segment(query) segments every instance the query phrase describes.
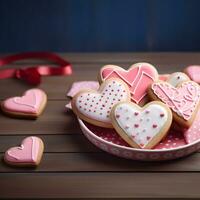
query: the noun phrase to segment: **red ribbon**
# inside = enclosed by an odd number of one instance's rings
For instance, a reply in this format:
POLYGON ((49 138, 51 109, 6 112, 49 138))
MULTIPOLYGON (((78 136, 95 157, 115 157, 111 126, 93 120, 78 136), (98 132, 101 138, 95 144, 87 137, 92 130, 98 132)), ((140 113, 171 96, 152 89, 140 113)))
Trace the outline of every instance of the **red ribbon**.
POLYGON ((58 64, 58 67, 52 67, 48 65, 39 65, 16 69, 10 69, 0 70, 0 79, 11 78, 13 77, 19 79, 23 80, 27 83, 33 85, 37 85, 41 83, 41 76, 62 75, 71 75, 72 71, 71 64, 57 55, 53 53, 41 52, 28 52, 26 53, 22 53, 4 57, 0 59, 0 67, 14 62, 17 61, 27 59, 44 59, 48 60, 52 62, 52 61, 58 64))

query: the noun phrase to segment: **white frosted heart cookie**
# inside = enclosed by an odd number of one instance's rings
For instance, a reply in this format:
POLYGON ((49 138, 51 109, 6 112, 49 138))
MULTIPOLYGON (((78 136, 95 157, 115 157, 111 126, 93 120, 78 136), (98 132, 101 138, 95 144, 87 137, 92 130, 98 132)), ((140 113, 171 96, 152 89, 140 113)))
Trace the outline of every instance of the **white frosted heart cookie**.
POLYGON ((174 72, 176 73, 171 73, 173 74, 169 75, 166 81, 167 82, 171 84, 171 85, 175 87, 179 85, 181 83, 185 81, 190 81, 190 79, 185 73, 181 72, 174 72))
POLYGON ((129 102, 123 102, 116 104, 113 108, 111 112, 111 117, 112 123, 118 134, 131 146, 135 148, 151 149, 163 139, 166 135, 171 125, 172 121, 172 114, 170 109, 166 105, 158 101, 154 101, 147 104, 143 107, 139 107, 139 106, 133 103, 129 102))
POLYGON ((128 86, 121 80, 116 78, 111 78, 102 83, 100 87, 97 91, 93 90, 85 90, 81 91, 74 96, 71 103, 74 113, 80 118, 94 125, 103 127, 112 128, 112 126, 110 118, 110 112, 113 106, 117 103, 124 101, 129 101, 130 99, 130 94, 128 86))

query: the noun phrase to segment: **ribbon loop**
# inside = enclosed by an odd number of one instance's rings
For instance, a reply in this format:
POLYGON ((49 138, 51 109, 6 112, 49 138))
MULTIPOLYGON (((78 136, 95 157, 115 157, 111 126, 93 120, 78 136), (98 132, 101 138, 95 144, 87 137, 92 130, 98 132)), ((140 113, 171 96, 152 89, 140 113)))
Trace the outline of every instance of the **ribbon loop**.
POLYGON ((57 55, 52 53, 42 52, 27 52, 29 53, 24 53, 8 56, 0 59, 0 66, 2 66, 19 60, 30 59, 46 59, 54 62, 58 64, 58 67, 52 67, 48 65, 37 65, 33 67, 29 67, 16 69, 12 69, 0 70, 0 79, 2 79, 14 77, 18 79, 24 80, 27 83, 33 85, 37 85, 41 83, 41 76, 63 75, 71 75, 72 71, 71 64, 57 55))

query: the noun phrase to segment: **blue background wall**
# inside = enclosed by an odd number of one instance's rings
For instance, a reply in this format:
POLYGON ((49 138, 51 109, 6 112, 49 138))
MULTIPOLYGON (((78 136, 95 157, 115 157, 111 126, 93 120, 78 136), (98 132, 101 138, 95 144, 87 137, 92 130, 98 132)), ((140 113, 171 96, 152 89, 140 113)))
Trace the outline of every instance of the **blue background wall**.
POLYGON ((116 51, 200 51, 200 1, 196 0, 115 0, 37 0, 0 0, 0 52, 8 52, 46 50, 50 51, 67 52, 116 51))

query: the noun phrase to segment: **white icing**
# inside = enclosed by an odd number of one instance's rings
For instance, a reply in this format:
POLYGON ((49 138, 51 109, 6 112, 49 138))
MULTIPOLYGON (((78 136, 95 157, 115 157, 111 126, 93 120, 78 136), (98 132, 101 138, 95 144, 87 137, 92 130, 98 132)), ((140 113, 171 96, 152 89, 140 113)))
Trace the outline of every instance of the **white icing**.
POLYGON ((171 74, 167 81, 169 83, 173 86, 175 87, 179 84, 184 81, 188 81, 189 79, 187 75, 181 72, 178 72, 171 74))
POLYGON ((156 104, 150 104, 146 109, 142 111, 137 109, 137 108, 126 103, 122 103, 115 108, 115 117, 118 124, 121 129, 136 143, 141 147, 145 147, 161 130, 167 121, 168 119, 168 114, 166 110, 163 106, 156 104), (156 127, 153 126, 155 125, 156 127))
MULTIPOLYGON (((37 160, 37 154, 34 153, 36 147, 37 150, 36 143, 36 139, 33 137, 31 137, 32 141, 31 157, 34 162, 35 161, 37 160)), ((39 147, 38 146, 38 148, 39 148, 39 147)))
POLYGON ((95 120, 107 123, 111 123, 110 116, 110 112, 112 108, 115 104, 119 102, 128 100, 129 96, 129 92, 126 88, 124 84, 121 83, 121 81, 113 80, 108 80, 105 86, 101 92, 101 93, 96 92, 98 93, 90 92, 82 93, 76 100, 76 106, 79 111, 87 117, 95 120))

